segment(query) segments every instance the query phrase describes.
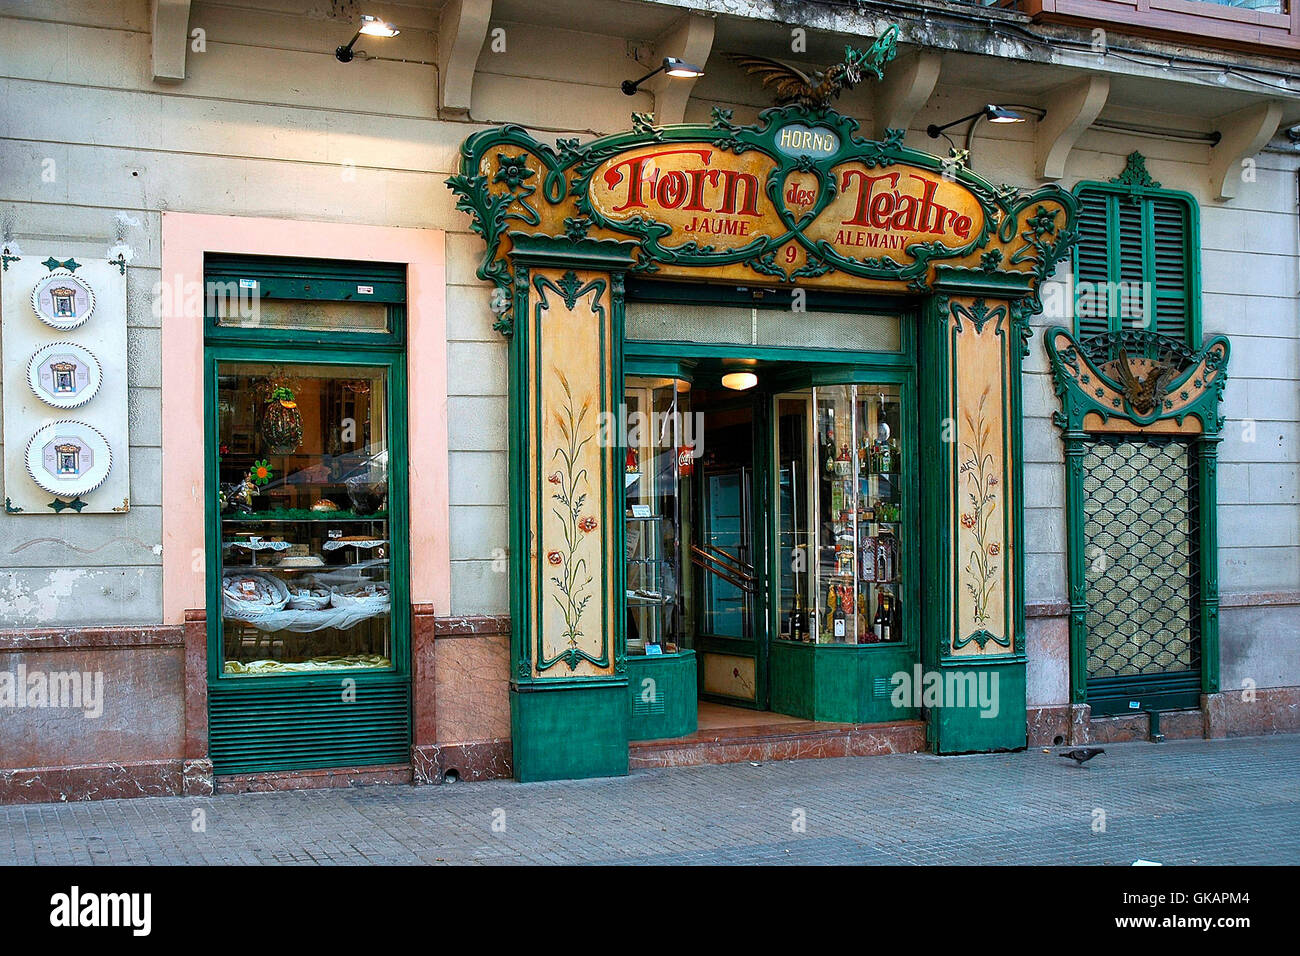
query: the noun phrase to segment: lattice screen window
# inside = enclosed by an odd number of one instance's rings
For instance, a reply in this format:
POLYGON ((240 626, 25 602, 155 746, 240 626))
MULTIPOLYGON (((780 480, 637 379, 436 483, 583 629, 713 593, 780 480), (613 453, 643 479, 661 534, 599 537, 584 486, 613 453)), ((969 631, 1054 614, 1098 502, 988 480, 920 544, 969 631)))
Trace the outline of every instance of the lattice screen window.
POLYGON ((1199 551, 1194 518, 1198 496, 1194 456, 1187 443, 1179 440, 1153 439, 1144 440, 1096 440, 1085 443, 1084 474, 1084 555, 1088 610, 1086 620, 1089 681, 1197 671, 1200 667, 1198 572, 1199 551))

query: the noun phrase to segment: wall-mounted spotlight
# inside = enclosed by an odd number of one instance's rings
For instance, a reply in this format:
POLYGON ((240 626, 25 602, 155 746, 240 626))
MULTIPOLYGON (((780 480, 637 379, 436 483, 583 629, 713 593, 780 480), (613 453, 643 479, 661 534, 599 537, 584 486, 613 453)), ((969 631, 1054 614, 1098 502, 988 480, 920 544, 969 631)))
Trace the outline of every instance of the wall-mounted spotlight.
MULTIPOLYGON (((961 162, 965 165, 969 165, 969 156, 974 129, 982 119, 995 124, 1016 124, 1026 122, 1025 116, 1014 110, 992 104, 988 104, 978 111, 945 124, 939 125, 932 124, 927 127, 927 136, 936 139, 942 136, 949 141, 956 154, 961 154, 961 162), (952 138, 947 135, 945 130, 969 121, 970 125, 967 130, 965 151, 959 150, 952 138)), ((1046 113, 1041 110, 1034 110, 1041 115, 1046 113)))
POLYGON ((636 81, 624 80, 621 85, 622 93, 631 96, 636 94, 642 84, 660 72, 666 72, 669 76, 681 78, 696 78, 704 75, 703 70, 698 67, 674 57, 664 57, 661 65, 636 81))
POLYGON ((355 55, 353 46, 362 35, 389 38, 399 35, 400 31, 393 25, 376 17, 365 15, 360 16, 361 24, 357 32, 347 44, 337 47, 335 53, 337 59, 344 63, 351 62, 355 55))

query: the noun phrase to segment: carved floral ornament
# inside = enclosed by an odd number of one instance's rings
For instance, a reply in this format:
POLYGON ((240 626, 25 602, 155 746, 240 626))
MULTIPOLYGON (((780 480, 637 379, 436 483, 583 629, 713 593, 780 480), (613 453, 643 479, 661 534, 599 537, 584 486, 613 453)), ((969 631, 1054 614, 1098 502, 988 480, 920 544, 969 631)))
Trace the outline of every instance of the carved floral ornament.
POLYGON ((892 129, 881 142, 859 138, 857 121, 828 109, 794 104, 765 110, 752 127, 733 125, 730 110, 714 109, 711 125, 655 126, 647 114, 634 114, 632 130, 587 142, 561 137, 553 148, 513 125, 476 132, 463 143, 461 171, 447 180, 488 250, 477 274, 499 287, 494 302, 500 332, 512 332, 515 295, 509 258, 519 241, 548 243, 552 253, 604 257, 615 266, 644 275, 845 290, 928 294, 939 277, 969 277, 995 283, 1009 298, 1025 297, 1021 318, 1039 310, 1038 287, 1073 246, 1077 201, 1056 185, 1029 193, 989 183, 958 164, 902 146, 904 131, 892 129))
POLYGON ((1209 338, 1200 349, 1191 348, 1180 341, 1149 331, 1132 329, 1098 335, 1079 341, 1064 328, 1056 327, 1046 331, 1045 341, 1062 410, 1053 414, 1057 425, 1066 430, 1082 430, 1086 420, 1105 424, 1115 417, 1140 428, 1168 419, 1180 427, 1189 415, 1197 419, 1203 433, 1217 433, 1224 422, 1218 408, 1223 399, 1230 348, 1228 339, 1222 335, 1209 338))

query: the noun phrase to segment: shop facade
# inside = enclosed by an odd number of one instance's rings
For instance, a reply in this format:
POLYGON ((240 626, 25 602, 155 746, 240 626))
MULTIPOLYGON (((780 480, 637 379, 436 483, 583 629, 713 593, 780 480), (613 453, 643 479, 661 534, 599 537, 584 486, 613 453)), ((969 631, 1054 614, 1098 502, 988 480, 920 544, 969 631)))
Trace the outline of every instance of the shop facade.
MULTIPOLYGON (((921 703, 897 707, 898 675, 933 674, 932 685, 962 688, 962 706, 927 706, 930 744, 940 753, 1024 747, 1024 636, 1020 577, 1020 366, 1040 283, 1071 250, 1077 203, 1056 185, 1027 194, 998 189, 963 169, 901 146, 901 130, 878 142, 857 138, 858 123, 829 110, 786 107, 764 112, 753 127, 737 127, 721 109, 710 126, 651 127, 555 152, 515 129, 482 132, 465 143, 462 175, 449 181, 489 248, 481 273, 512 299, 498 321, 511 338, 511 442, 515 564, 512 710, 515 774, 523 780, 626 772, 630 697, 674 717, 703 696, 815 719, 859 723, 915 718, 921 703), (699 395, 692 372, 721 394, 693 402, 694 444, 684 444, 675 423, 664 448, 659 414, 651 417, 652 443, 610 433, 610 424, 630 415, 629 394, 673 423, 682 420, 680 396, 699 395), (700 282, 725 302, 699 313, 690 289, 641 278, 700 282), (756 398, 740 405, 725 392, 736 373, 745 379, 756 398), (853 351, 843 346, 873 336, 893 341, 893 351, 853 351), (641 280, 652 308, 629 302, 629 275, 641 280), (999 707, 978 708, 979 685, 998 687, 999 707), (629 315, 635 334, 659 334, 667 349, 628 338, 629 315), (768 295, 788 301, 759 315, 753 303, 768 295), (693 521, 681 514, 681 497, 698 498, 693 521), (840 296, 838 310, 817 300, 823 291, 840 296), (644 394, 659 382, 673 400, 644 394)), ((673 723, 644 719, 640 733, 663 738, 673 723)))
MULTIPOLYGON (((89 98, 40 107, 52 84, 37 61, 18 55, 9 80, 27 144, 5 167, 5 318, 21 304, 50 394, 113 447, 110 477, 82 494, 60 495, 64 432, 49 441, 55 491, 21 496, 7 473, 0 673, 103 675, 102 716, 33 701, 0 711, 0 799, 24 800, 498 777, 561 779, 703 760, 919 750, 955 754, 1155 736, 1206 736, 1295 730, 1300 550, 1296 513, 1294 274, 1296 157, 1282 143, 1291 97, 1252 99, 1234 86, 1208 121, 1190 108, 1172 115, 1257 164, 1227 200, 1221 147, 1161 135, 1118 62, 1101 71, 928 46, 914 27, 866 20, 802 56, 856 63, 861 82, 786 105, 718 51, 783 53, 736 19, 639 3, 659 53, 706 61, 704 78, 623 94, 618 81, 637 73, 622 28, 556 24, 506 5, 482 19, 403 7, 402 58, 309 63, 317 94, 292 81, 299 52, 252 43, 250 29, 291 23, 324 51, 347 13, 304 21, 289 5, 254 13, 195 3, 189 19, 215 41, 164 96, 131 49, 94 48, 95 74, 65 65, 89 98), (1022 126, 981 125, 973 151, 943 155, 925 128, 994 102, 1035 103, 1022 126), (45 322, 16 277, 47 288, 54 322, 72 322, 84 279, 99 313, 71 332, 45 322), (592 52, 592 82, 574 80, 543 54, 549 48, 592 52), (105 386, 80 407, 79 350, 100 361, 105 386), (121 130, 88 134, 86 110, 120 118, 121 130), (254 84, 247 56, 271 68, 254 84)), ((77 44, 143 16, 126 3, 103 22, 10 20, 28 47, 77 44)), ((5 347, 6 412, 28 366, 27 341, 5 347)), ((38 424, 6 419, 5 456, 38 424)))

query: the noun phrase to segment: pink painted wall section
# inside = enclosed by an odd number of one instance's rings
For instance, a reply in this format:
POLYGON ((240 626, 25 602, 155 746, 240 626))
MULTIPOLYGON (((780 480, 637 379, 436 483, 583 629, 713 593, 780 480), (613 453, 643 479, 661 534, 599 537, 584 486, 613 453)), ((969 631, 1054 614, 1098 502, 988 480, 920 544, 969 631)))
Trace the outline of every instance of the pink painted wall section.
POLYGON ((185 609, 205 607, 203 395, 203 260, 206 252, 399 262, 408 263, 408 405, 411 581, 411 602, 434 605, 440 615, 450 612, 449 505, 445 283, 445 237, 443 231, 287 220, 169 213, 162 216, 162 338, 163 618, 166 623, 183 623, 185 609))

